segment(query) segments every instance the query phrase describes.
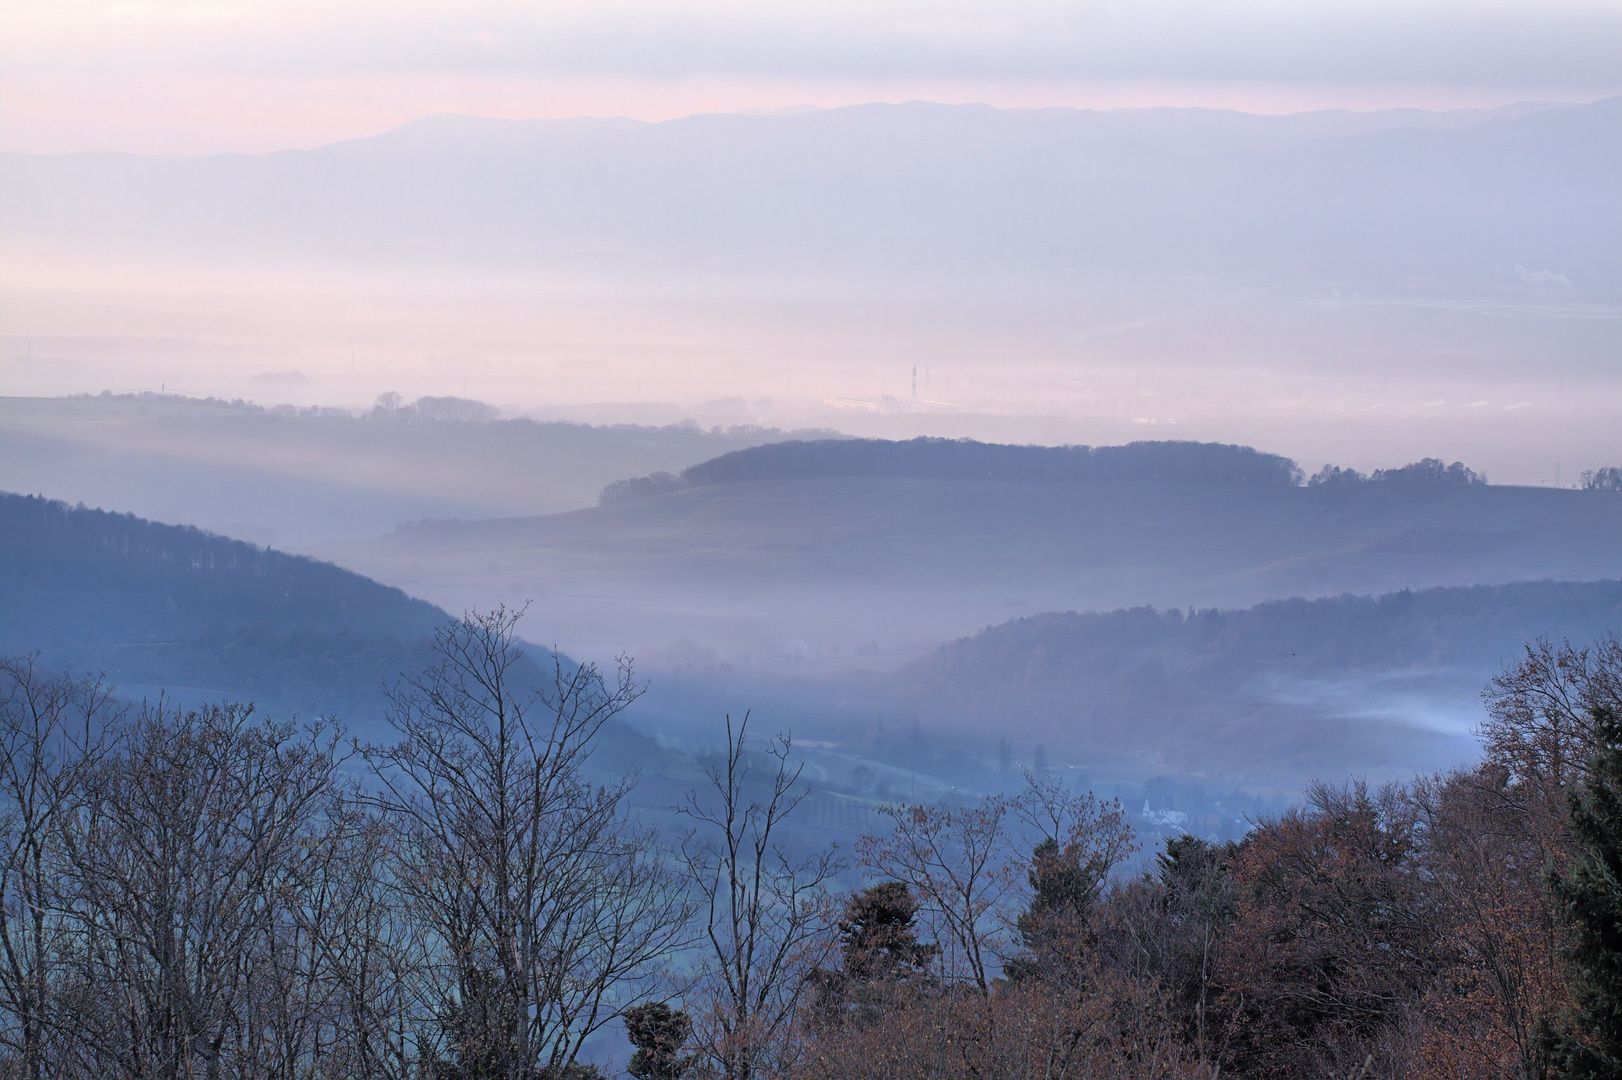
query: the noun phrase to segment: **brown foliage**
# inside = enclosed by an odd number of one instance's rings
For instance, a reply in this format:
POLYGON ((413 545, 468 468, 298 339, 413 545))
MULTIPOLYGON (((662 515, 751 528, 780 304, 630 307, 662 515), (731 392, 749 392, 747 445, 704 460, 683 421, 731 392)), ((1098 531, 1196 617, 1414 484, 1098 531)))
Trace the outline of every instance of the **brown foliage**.
POLYGON ((1211 1069, 1197 1063, 1175 1034, 1157 985, 1102 974, 1088 981, 1088 990, 1032 981, 1019 984, 998 983, 989 996, 981 996, 971 987, 897 992, 879 1022, 821 1033, 806 1051, 794 1076, 803 1080, 1005 1080, 1045 1077, 1061 1080, 1108 1077, 1133 1080, 1209 1080, 1211 1069))
POLYGON ((1424 1071, 1463 1078, 1498 1076, 1513 1068, 1515 1075, 1534 1075, 1538 1022, 1569 1004, 1568 981, 1560 955, 1561 933, 1543 880, 1545 868, 1559 856, 1546 842, 1560 825, 1537 817, 1545 805, 1536 791, 1530 809, 1508 782, 1508 771, 1486 764, 1474 770, 1415 782, 1410 796, 1426 828, 1426 846, 1421 863, 1423 874, 1446 906, 1447 921, 1436 947, 1446 960, 1436 984, 1423 1000, 1416 1059, 1424 1071))
POLYGON ((1235 859, 1234 873, 1245 891, 1236 924, 1219 953, 1218 967, 1234 1062, 1257 1077, 1291 1077, 1345 1070, 1377 1046, 1383 1033, 1430 985, 1444 961, 1438 950, 1439 899, 1413 870, 1421 845, 1414 809, 1398 788, 1387 787, 1372 795, 1361 783, 1339 788, 1318 785, 1308 791, 1309 804, 1259 828, 1235 859))

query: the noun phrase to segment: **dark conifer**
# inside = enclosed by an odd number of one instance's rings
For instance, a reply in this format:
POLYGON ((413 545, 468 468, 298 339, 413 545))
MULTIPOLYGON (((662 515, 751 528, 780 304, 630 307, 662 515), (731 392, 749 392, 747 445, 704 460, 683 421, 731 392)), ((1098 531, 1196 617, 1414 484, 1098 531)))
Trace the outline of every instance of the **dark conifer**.
POLYGON ((838 925, 844 959, 844 975, 850 979, 860 982, 914 975, 926 970, 939 948, 918 941, 916 931, 918 904, 905 882, 891 881, 872 886, 852 896, 838 925))
POLYGON ((1030 905, 1017 919, 1016 926, 1024 952, 1005 963, 1004 976, 1015 982, 1039 975, 1068 979, 1075 974, 1075 967, 1086 947, 1089 917, 1109 871, 1109 864, 1099 857, 1085 858, 1077 845, 1062 846, 1050 836, 1034 846, 1027 878, 1032 890, 1030 905))
POLYGON ((677 1080, 693 1065, 693 1057, 682 1052, 692 1032, 692 1022, 685 1012, 671 1009, 667 1003, 649 1002, 625 1011, 624 1020, 629 1040, 637 1048, 627 1067, 629 1074, 637 1080, 677 1080))
POLYGON ((435 1080, 504 1080, 510 1076, 531 1080, 536 1074, 519 1049, 519 1018, 509 996, 501 993, 497 976, 474 967, 466 973, 456 1000, 441 1023, 448 1058, 434 1060, 425 1071, 435 1080))
POLYGON ((1551 872, 1552 891, 1574 932, 1568 956, 1577 973, 1576 997, 1578 1008, 1568 1027, 1547 1037, 1553 1075, 1571 1080, 1594 1080, 1622 1076, 1622 719, 1612 708, 1598 707, 1593 710, 1595 736, 1600 748, 1590 764, 1590 773, 1582 790, 1568 793, 1568 825, 1580 852, 1566 873, 1551 872))

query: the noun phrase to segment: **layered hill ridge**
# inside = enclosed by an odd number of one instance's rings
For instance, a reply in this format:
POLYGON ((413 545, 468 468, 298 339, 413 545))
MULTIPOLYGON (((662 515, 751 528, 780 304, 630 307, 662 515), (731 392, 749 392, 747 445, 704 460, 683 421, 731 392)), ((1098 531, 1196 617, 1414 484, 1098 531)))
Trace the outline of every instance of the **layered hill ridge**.
POLYGON ((809 440, 789 439, 737 450, 686 468, 678 476, 665 472, 612 482, 599 495, 599 506, 691 488, 736 483, 839 477, 1005 481, 1178 483, 1215 487, 1238 485, 1284 487, 1332 485, 1342 489, 1369 480, 1408 490, 1437 493, 1459 485, 1486 484, 1486 478, 1457 461, 1448 466, 1438 459, 1427 459, 1397 468, 1376 470, 1372 476, 1328 465, 1309 480, 1294 460, 1247 446, 1183 440, 1145 440, 1117 446, 1047 446, 986 443, 974 440, 922 436, 907 440, 849 438, 809 440))
POLYGON ((428 658, 426 640, 449 617, 443 610, 339 567, 203 532, 30 496, 0 494, 0 652, 10 655, 38 652, 46 667, 104 673, 130 697, 164 695, 186 703, 221 697, 254 702, 275 714, 340 715, 368 733, 383 713, 383 687, 424 666, 428 658))
POLYGON ((423 523, 381 538, 326 547, 325 556, 452 608, 522 594, 553 612, 598 656, 626 648, 659 664, 720 660, 840 669, 887 667, 987 625, 1038 612, 1139 606, 1236 608, 1286 596, 1318 597, 1543 579, 1588 580, 1622 577, 1622 500, 1613 493, 1489 485, 1462 464, 1430 459, 1365 475, 1327 468, 1305 483, 1288 458, 1227 444, 1143 442, 1117 447, 1022 447, 938 439, 785 442, 742 450, 672 473, 610 486, 598 508, 564 514, 481 522, 423 523))
POLYGON ((604 484, 637 471, 680 469, 735 449, 791 434, 764 428, 703 429, 690 422, 659 427, 487 419, 494 407, 464 399, 432 399, 377 407, 362 416, 336 409, 275 407, 156 394, 105 395, 64 398, 0 397, 0 490, 43 493, 161 521, 178 522, 285 550, 343 537, 375 535, 419 518, 479 518, 555 512, 589 506, 604 484))
POLYGON ((1067 446, 1051 447, 983 443, 975 440, 920 437, 903 441, 874 439, 787 440, 731 452, 690 467, 677 476, 666 473, 615 482, 605 487, 598 503, 607 504, 686 488, 745 482, 837 477, 919 478, 1006 481, 1123 481, 1190 483, 1210 485, 1295 485, 1303 478, 1300 468, 1288 458, 1242 446, 1184 441, 1143 441, 1112 447, 1067 446))
POLYGON ((1473 284, 1512 281, 1517 261, 1557 266, 1584 290, 1617 281, 1618 220, 1613 197, 1622 98, 1585 105, 1492 113, 1244 116, 1210 110, 1009 110, 924 103, 855 106, 787 116, 702 115, 652 124, 610 120, 504 121, 438 116, 374 137, 278 154, 172 158, 120 155, 0 156, 0 231, 11 245, 87 248, 163 244, 186 249, 299 250, 411 260, 494 258, 503 263, 549 260, 791 269, 808 265, 944 267, 963 259, 1017 267, 1081 267, 1158 272, 1304 272, 1373 283, 1426 275, 1473 284))
MULTIPOLYGON (((0 493, 0 656, 34 655, 43 669, 103 675, 126 702, 156 701, 187 707, 211 701, 240 701, 279 719, 333 718, 361 742, 390 741, 398 735, 386 722, 391 689, 438 663, 431 639, 452 617, 439 608, 329 563, 266 549, 205 532, 30 496, 0 493)), ((649 738, 616 719, 603 730, 591 768, 608 777, 645 767, 658 775, 645 794, 649 807, 663 813, 673 801, 669 773, 698 775, 690 760, 660 751, 649 738)), ((508 674, 510 689, 519 698, 550 691, 556 665, 567 675, 576 662, 546 648, 528 643, 508 674)), ((543 633, 538 619, 518 627, 543 633)))
POLYGON ((406 639, 428 635, 446 616, 440 609, 352 572, 307 557, 282 553, 184 526, 174 526, 37 497, 0 493, 0 573, 9 617, 4 620, 8 648, 26 625, 34 635, 56 626, 85 626, 88 611, 108 639, 125 642, 163 639, 194 634, 216 622, 260 624, 281 633, 294 628, 406 639), (35 607, 34 596, 51 598, 49 602, 35 607))
POLYGON ((895 672, 901 682, 938 685, 949 695, 964 692, 977 683, 1010 686, 1038 682, 1038 673, 1074 670, 1082 664, 1098 672, 1122 668, 1125 655, 1148 650, 1171 651, 1191 662, 1221 656, 1222 662, 1291 663, 1303 669, 1353 670, 1458 663, 1495 665, 1515 660, 1526 643, 1538 637, 1588 639, 1622 625, 1622 580, 1585 582, 1523 582, 1504 585, 1405 590, 1381 595, 1269 601, 1246 609, 1165 610, 1143 607, 1105 612, 1044 613, 1011 621, 948 644, 895 672))
MULTIPOLYGON (((1590 640, 1622 627, 1622 581, 1612 579, 1440 588, 1183 610, 1148 608, 1032 614, 932 648, 888 674, 727 665, 698 649, 652 657, 652 692, 632 717, 649 732, 702 748, 719 715, 749 708, 825 748, 820 769, 832 776, 862 760, 973 785, 995 782, 984 770, 1001 754, 1075 765, 1126 784, 1157 776, 1243 783, 1258 791, 1289 792, 1305 778, 1347 770, 1388 776, 1467 759, 1482 684, 1536 636, 1590 640)), ((387 686, 431 661, 424 636, 446 618, 443 610, 337 567, 203 533, 36 498, 0 495, 0 652, 40 651, 46 666, 104 671, 131 696, 253 700, 272 714, 339 715, 364 737, 379 734, 387 686)), ((851 592, 825 576, 778 617, 801 627, 851 592)), ((867 616, 905 608, 906 590, 872 591, 867 616)), ((570 608, 549 598, 537 603, 533 621, 547 628, 562 625, 570 608)), ((629 766, 652 747, 624 731, 611 740, 629 766)), ((1482 499, 1493 489, 1465 483, 1441 497, 1482 499)), ((1353 484, 1353 495, 1390 501, 1385 485, 1353 484)), ((1334 494, 1319 487, 1282 489, 1317 501, 1334 494)), ((968 491, 986 528, 984 488, 968 491)), ((1197 489, 1180 483, 1170 496, 1187 504, 1197 489)), ((745 498, 760 499, 759 481, 740 481, 745 498)), ((755 590, 759 604, 783 599, 784 593, 755 590)), ((694 496, 685 492, 641 501, 638 506, 694 496)))
POLYGON ((1026 760, 1037 743, 1054 760, 1177 775, 1244 776, 1263 784, 1347 771, 1391 776, 1474 758, 1473 733, 1484 715, 1479 695, 1494 675, 1518 662, 1538 639, 1587 645, 1622 632, 1622 580, 1535 582, 1268 602, 1244 609, 1160 610, 1144 607, 1104 612, 1047 613, 1011 621, 943 646, 891 673, 877 699, 887 711, 923 717, 934 737, 984 740, 989 732, 1008 732, 1009 751, 1026 760))

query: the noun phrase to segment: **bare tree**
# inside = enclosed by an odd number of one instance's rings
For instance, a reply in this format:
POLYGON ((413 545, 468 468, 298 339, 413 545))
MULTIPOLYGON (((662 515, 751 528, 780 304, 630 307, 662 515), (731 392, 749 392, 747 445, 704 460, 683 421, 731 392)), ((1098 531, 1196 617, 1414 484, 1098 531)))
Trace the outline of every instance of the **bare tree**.
POLYGON ((1047 974, 1073 984, 1091 946, 1093 912, 1113 869, 1137 849, 1134 833, 1117 799, 1104 802, 1090 792, 1072 791, 1054 774, 1026 773, 1027 789, 1011 803, 1018 826, 1010 831, 1016 848, 1007 855, 1016 867, 1024 856, 1027 861, 1023 875, 1016 875, 1016 896, 1023 909, 1013 920, 1014 938, 1023 949, 1019 957, 1005 957, 1009 976, 1047 974))
POLYGON ((298 929, 307 944, 312 988, 317 994, 321 1023, 315 1026, 312 1054, 324 1076, 405 1080, 414 1073, 416 1029, 431 1016, 432 992, 424 960, 423 928, 395 901, 390 879, 399 857, 398 836, 391 820, 348 792, 339 791, 326 810, 327 855, 298 904, 298 929))
POLYGON ((1026 842, 1053 841, 1084 865, 1100 885, 1112 868, 1131 856, 1137 849, 1137 842, 1118 800, 1102 800, 1092 793, 1071 790, 1056 774, 1025 773, 1026 789, 1012 804, 1017 818, 1026 828, 1026 842))
POLYGON ((1026 789, 1016 796, 992 795, 970 805, 891 805, 879 811, 893 822, 889 836, 863 838, 859 850, 865 865, 914 889, 937 927, 944 977, 970 983, 982 997, 989 995, 1000 964, 1013 955, 1016 941, 1033 948, 1035 936, 1074 931, 1077 912, 1055 913, 1042 908, 1062 892, 1073 906, 1091 904, 1112 869, 1136 849, 1132 832, 1118 804, 1068 790, 1061 779, 1047 774, 1026 774, 1026 789))
POLYGON ((38 1080, 46 1071, 46 1045, 55 991, 71 945, 71 927, 64 918, 60 893, 62 814, 88 770, 96 767, 105 747, 104 729, 123 715, 101 679, 45 675, 32 655, 0 660, 0 1005, 10 1022, 0 1030, 0 1043, 21 1057, 29 1080, 38 1080))
POLYGON ((944 977, 969 981, 982 996, 989 995, 997 961, 1007 942, 1008 899, 1016 894, 1018 874, 1009 857, 1014 801, 998 794, 969 805, 891 805, 880 810, 894 825, 888 837, 863 837, 859 849, 863 863, 883 875, 912 887, 936 926, 944 977))
POLYGON ((406 1079, 414 1068, 415 1030, 431 1017, 416 925, 392 900, 389 887, 396 846, 392 823, 363 802, 350 783, 336 783, 322 803, 319 821, 307 838, 310 856, 297 879, 273 896, 261 922, 234 1058, 241 1076, 406 1079))
POLYGON ((770 741, 763 755, 752 757, 747 749, 748 713, 735 729, 728 715, 723 762, 708 769, 709 791, 691 793, 680 811, 698 825, 681 848, 686 868, 699 897, 706 950, 697 1024, 703 1053, 727 1080, 742 1080, 783 1069, 787 1063, 797 1014, 811 976, 831 950, 835 910, 826 888, 842 866, 831 848, 802 858, 790 855, 783 842, 783 823, 807 793, 796 786, 803 767, 790 764, 791 738, 785 734, 770 741), (762 784, 754 776, 755 764, 770 770, 762 784))
POLYGON ((587 1037, 650 993, 664 956, 683 941, 691 913, 652 833, 636 827, 623 812, 632 777, 594 786, 583 770, 598 734, 640 692, 623 657, 611 683, 590 663, 567 668, 554 655, 550 680, 526 663, 514 630, 524 611, 500 608, 488 613, 473 612, 437 632, 437 665, 393 691, 390 719, 403 741, 366 750, 379 793, 375 803, 397 820, 401 836, 393 886, 425 933, 426 963, 437 975, 443 1048, 459 1059, 442 1068, 473 1067, 509 1080, 559 1074, 573 1062, 587 1037))
POLYGON ((1581 779, 1597 746, 1592 719, 1596 708, 1622 709, 1622 639, 1612 633, 1583 648, 1566 641, 1557 646, 1545 638, 1528 644, 1522 662, 1497 675, 1484 693, 1488 715, 1480 730, 1489 759, 1509 769, 1513 782, 1546 785, 1558 791, 1581 779))
POLYGON ((286 899, 302 892, 323 856, 321 811, 333 781, 336 735, 318 726, 301 734, 290 725, 255 721, 247 706, 223 705, 181 713, 161 703, 142 712, 126 734, 121 748, 81 783, 62 834, 81 951, 77 979, 96 996, 83 1000, 101 1011, 79 1015, 84 1060, 118 1076, 170 1078, 265 1074, 254 1070, 280 1057, 275 1031, 261 1024, 256 999, 287 990, 266 983, 268 948, 286 899))

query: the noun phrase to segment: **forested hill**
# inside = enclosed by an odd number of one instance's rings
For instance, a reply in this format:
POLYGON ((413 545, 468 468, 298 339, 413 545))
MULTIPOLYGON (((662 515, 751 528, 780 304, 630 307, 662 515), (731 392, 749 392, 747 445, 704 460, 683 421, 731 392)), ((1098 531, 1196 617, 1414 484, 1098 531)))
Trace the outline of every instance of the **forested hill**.
POLYGON ((1143 441, 1104 447, 989 444, 967 439, 920 437, 909 440, 858 439, 788 440, 736 450, 686 468, 680 475, 664 473, 613 482, 604 488, 598 502, 604 505, 685 489, 733 483, 843 477, 994 481, 1109 482, 1287 489, 1305 485, 1333 498, 1369 485, 1387 495, 1433 496, 1451 489, 1485 483, 1485 478, 1457 461, 1450 465, 1431 457, 1399 468, 1381 469, 1370 475, 1327 465, 1307 482, 1303 470, 1292 459, 1240 445, 1183 441, 1143 441))
POLYGON ((163 692, 184 702, 225 698, 252 702, 275 714, 339 715, 365 733, 383 712, 383 687, 428 663, 426 639, 448 616, 438 608, 336 566, 268 550, 199 531, 32 497, 0 494, 0 652, 9 655, 38 651, 47 668, 102 672, 128 696, 137 699, 163 692))
POLYGON ((1058 447, 987 444, 968 439, 920 437, 909 440, 851 439, 780 442, 734 451, 687 468, 679 477, 662 475, 617 482, 605 488, 601 501, 607 503, 681 488, 753 481, 837 477, 875 477, 1025 481, 1101 481, 1178 482, 1211 485, 1294 486, 1301 481, 1302 471, 1288 458, 1242 446, 1182 441, 1139 442, 1111 447, 1065 446, 1058 447))
POLYGON ((276 630, 348 631, 362 636, 389 635, 404 640, 426 635, 446 617, 438 608, 337 566, 258 547, 188 527, 167 525, 30 496, 0 494, 0 603, 5 611, 5 644, 10 650, 29 644, 17 635, 57 625, 72 625, 82 633, 87 622, 83 608, 96 611, 97 630, 119 640, 147 640, 193 634, 215 622, 261 624, 276 630), (48 597, 43 611, 32 606, 48 597))
POLYGON ((1240 610, 1162 611, 1144 607, 1101 613, 1052 613, 1014 620, 948 644, 890 675, 887 700, 912 707, 951 731, 1011 730, 1079 760, 1151 756, 1167 772, 1221 772, 1292 762, 1305 774, 1332 765, 1375 771, 1416 751, 1419 731, 1466 733, 1481 715, 1476 696, 1492 674, 1523 657, 1526 644, 1541 637, 1585 644, 1622 630, 1622 580, 1425 589, 1381 595, 1273 601, 1240 610))
POLYGON ((1622 581, 1536 582, 1461 588, 1435 588, 1382 595, 1270 601, 1243 610, 1161 611, 1146 607, 1103 612, 1045 614, 1014 620, 945 646, 902 669, 900 677, 952 693, 977 684, 1032 683, 1085 669, 1108 670, 1151 656, 1193 664, 1209 659, 1235 679, 1255 664, 1288 663, 1303 669, 1351 670, 1375 667, 1450 664, 1493 666, 1514 659, 1526 641, 1542 636, 1587 640, 1613 629, 1622 633, 1622 581))

